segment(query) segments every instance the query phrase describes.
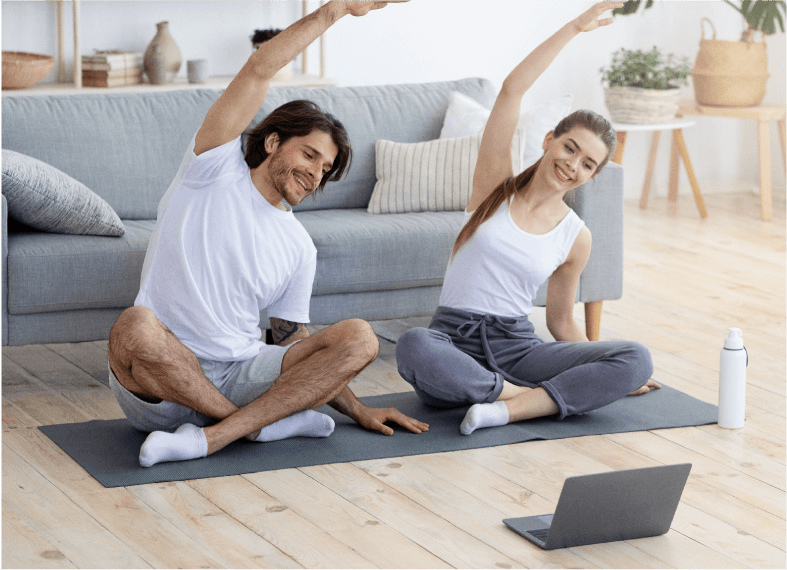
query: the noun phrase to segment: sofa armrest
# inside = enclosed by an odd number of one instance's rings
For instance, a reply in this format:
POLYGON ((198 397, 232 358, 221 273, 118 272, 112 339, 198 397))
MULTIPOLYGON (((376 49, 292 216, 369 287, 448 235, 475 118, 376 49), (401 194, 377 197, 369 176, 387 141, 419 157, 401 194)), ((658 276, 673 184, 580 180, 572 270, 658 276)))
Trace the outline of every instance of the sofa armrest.
POLYGON ((589 260, 580 278, 577 302, 588 302, 619 299, 622 295, 623 275, 623 168, 617 164, 610 162, 597 177, 574 190, 565 200, 568 204, 586 224, 592 235, 592 246, 589 260))
POLYGON ((8 345, 8 277, 7 273, 8 269, 8 214, 7 201, 4 195, 2 195, 2 322, 0 326, 2 326, 2 346, 8 345))
MULTIPOLYGON (((617 164, 609 162, 596 178, 568 193, 565 197, 566 202, 586 224, 592 235, 592 246, 589 260, 580 278, 576 301, 585 303, 599 301, 619 299, 622 295, 623 267, 623 168, 617 164)), ((539 288, 533 304, 537 306, 546 305, 547 282, 539 288)))

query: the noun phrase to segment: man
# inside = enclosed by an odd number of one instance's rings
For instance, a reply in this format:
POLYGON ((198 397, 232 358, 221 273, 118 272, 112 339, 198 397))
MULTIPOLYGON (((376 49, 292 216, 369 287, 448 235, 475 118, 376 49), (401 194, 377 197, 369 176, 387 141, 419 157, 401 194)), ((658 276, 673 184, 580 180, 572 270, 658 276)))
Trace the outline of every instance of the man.
POLYGON ((333 419, 312 409, 326 403, 370 429, 391 435, 394 429, 384 424, 390 420, 418 434, 429 426, 394 409, 374 409, 364 406, 347 387, 349 381, 375 358, 380 347, 369 324, 356 318, 338 323, 310 336, 305 328, 316 265, 316 250, 309 236, 284 203, 295 205, 328 182, 339 179, 352 158, 346 131, 337 120, 306 100, 287 103, 270 114, 250 135, 244 158, 239 137, 264 103, 273 75, 344 15, 362 16, 388 2, 330 2, 268 41, 255 52, 210 110, 187 152, 176 177, 159 205, 157 224, 148 247, 135 306, 124 311, 113 326, 109 341, 110 385, 124 413, 136 428, 151 432, 140 450, 141 465, 204 457, 243 437, 262 442, 296 436, 327 437, 334 429, 333 419), (275 346, 260 342, 259 311, 268 308, 275 346))

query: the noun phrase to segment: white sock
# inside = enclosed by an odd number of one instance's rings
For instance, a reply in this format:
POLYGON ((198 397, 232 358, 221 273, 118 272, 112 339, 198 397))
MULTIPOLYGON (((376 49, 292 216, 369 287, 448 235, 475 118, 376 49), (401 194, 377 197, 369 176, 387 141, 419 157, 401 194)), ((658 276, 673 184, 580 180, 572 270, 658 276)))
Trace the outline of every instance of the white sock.
POLYGON ((161 431, 154 431, 147 437, 141 448, 139 458, 140 464, 144 467, 149 467, 159 462, 188 460, 207 456, 208 446, 207 441, 202 428, 186 423, 181 426, 173 433, 161 431))
POLYGON ((262 428, 255 441, 262 442, 270 442, 298 436, 313 437, 328 437, 334 431, 335 423, 330 416, 311 410, 306 410, 289 416, 262 428))
POLYGON ((464 435, 470 435, 475 429, 506 425, 509 420, 509 411, 504 401, 496 401, 496 402, 485 404, 474 404, 468 411, 460 426, 460 432, 464 435))

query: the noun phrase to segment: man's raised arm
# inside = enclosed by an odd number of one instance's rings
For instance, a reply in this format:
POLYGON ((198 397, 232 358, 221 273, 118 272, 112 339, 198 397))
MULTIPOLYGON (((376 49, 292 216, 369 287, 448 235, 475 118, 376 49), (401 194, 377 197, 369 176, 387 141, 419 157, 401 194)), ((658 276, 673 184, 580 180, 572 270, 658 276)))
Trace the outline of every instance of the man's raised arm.
POLYGON ((332 1, 295 23, 265 43, 253 54, 217 101, 211 106, 197 135, 194 153, 198 155, 237 138, 250 123, 265 101, 272 77, 338 20, 345 15, 362 16, 372 10, 384 7, 389 2, 361 1, 332 1))

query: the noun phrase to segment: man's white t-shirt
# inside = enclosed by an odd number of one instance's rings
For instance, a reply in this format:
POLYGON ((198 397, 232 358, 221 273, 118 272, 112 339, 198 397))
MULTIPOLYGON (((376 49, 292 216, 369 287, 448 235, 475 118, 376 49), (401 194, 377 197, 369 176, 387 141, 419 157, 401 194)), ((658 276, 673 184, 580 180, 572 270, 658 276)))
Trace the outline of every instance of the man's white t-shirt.
POLYGON ((151 309, 182 343, 200 358, 223 361, 245 360, 256 356, 262 348, 259 312, 267 307, 269 316, 300 323, 309 322, 309 305, 316 268, 316 249, 309 235, 290 210, 283 211, 270 204, 253 185, 238 138, 195 157, 193 138, 175 179, 159 204, 157 223, 146 252, 139 293, 134 304, 151 309))

